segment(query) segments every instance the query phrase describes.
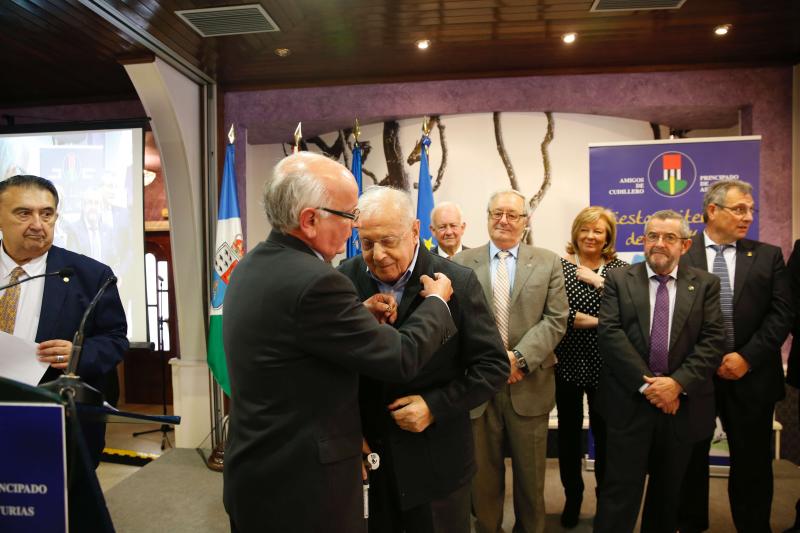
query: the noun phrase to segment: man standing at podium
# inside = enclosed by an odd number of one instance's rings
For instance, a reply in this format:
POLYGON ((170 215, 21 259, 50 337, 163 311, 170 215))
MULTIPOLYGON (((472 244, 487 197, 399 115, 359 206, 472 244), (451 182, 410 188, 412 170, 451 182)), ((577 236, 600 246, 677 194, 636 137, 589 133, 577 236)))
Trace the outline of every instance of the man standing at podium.
MULTIPOLYGON (((79 327, 82 316, 102 284, 113 274, 109 267, 90 258, 53 246, 53 233, 58 214, 58 193, 51 181, 37 176, 17 175, 0 182, 0 229, 2 236, 0 251, 0 286, 70 267, 74 271, 67 282, 60 276, 48 276, 25 282, 0 292, 0 330, 38 344, 37 353, 39 361, 50 364, 39 383, 55 380, 68 366, 72 350, 72 338, 79 327)), ((112 284, 106 291, 87 322, 80 360, 76 371, 86 383, 103 392, 107 383, 116 381, 116 367, 128 347, 126 318, 116 286, 112 284)), ((95 467, 104 446, 105 424, 83 424, 84 436, 95 467)))

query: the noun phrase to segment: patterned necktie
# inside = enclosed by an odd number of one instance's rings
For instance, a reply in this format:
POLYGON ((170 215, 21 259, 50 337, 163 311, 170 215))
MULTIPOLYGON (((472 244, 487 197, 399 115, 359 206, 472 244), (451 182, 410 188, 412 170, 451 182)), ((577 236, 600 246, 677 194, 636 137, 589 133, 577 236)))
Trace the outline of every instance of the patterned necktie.
POLYGON ((711 245, 711 247, 716 253, 713 263, 712 272, 720 278, 720 301, 726 335, 725 344, 727 353, 733 351, 735 345, 734 328, 733 303, 733 292, 730 280, 728 268, 723 253, 726 248, 733 247, 730 245, 711 245))
POLYGON ((659 282, 657 290, 650 335, 650 347, 649 366, 652 372, 657 375, 662 375, 669 372, 668 360, 669 342, 669 296, 667 284, 670 278, 668 275, 655 275, 651 277, 659 282))
MULTIPOLYGON (((0 299, 0 330, 13 335, 20 292, 20 286, 16 285, 5 290, 4 294, 0 299)), ((17 282, 20 276, 25 273, 21 267, 17 266, 11 271, 9 283, 13 283, 17 282)))
POLYGON ((508 348, 508 330, 509 316, 510 294, 510 286, 506 260, 510 253, 506 251, 501 251, 496 254, 499 260, 496 270, 493 286, 493 302, 494 306, 496 323, 505 347, 508 348))

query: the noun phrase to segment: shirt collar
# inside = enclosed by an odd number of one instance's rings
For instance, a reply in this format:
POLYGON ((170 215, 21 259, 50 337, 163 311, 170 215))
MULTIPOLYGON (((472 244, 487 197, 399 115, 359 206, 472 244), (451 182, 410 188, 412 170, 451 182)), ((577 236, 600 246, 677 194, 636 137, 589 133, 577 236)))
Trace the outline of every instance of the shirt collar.
MULTIPOLYGON (((437 253, 440 257, 447 258, 452 257, 446 253, 442 248, 440 244, 438 247, 437 245, 437 253)), ((458 249, 452 254, 455 255, 463 250, 463 246, 459 245, 458 249)))
MULTIPOLYGON (((495 245, 493 241, 490 240, 489 243, 490 254, 490 258, 493 259, 501 249, 495 245)), ((520 244, 518 242, 515 246, 509 249, 505 250, 511 254, 516 260, 517 258, 520 244)))
MULTIPOLYGON (((645 266, 647 271, 648 277, 648 279, 651 279, 652 277, 657 275, 651 268, 649 264, 645 261, 645 266)), ((673 269, 668 275, 668 276, 676 280, 677 278, 677 272, 679 267, 680 266, 676 264, 676 265, 673 269)))
POLYGON ((45 273, 46 269, 47 258, 49 251, 42 255, 33 259, 24 265, 18 265, 6 252, 1 240, 0 243, 0 279, 4 285, 12 270, 19 266, 25 271, 24 277, 30 277, 45 273))
MULTIPOLYGON (((703 233, 704 237, 705 247, 707 248, 713 246, 719 245, 719 243, 716 243, 713 239, 712 240, 705 229, 703 233)), ((735 249, 737 245, 736 241, 733 241, 733 242, 723 246, 728 246, 733 248, 735 249)))

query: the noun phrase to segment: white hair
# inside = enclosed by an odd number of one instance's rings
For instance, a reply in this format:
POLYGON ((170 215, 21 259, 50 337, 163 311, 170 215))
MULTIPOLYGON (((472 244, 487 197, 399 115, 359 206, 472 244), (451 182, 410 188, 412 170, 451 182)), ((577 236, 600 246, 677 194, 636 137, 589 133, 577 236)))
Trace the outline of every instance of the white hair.
POLYGON ((402 217, 401 221, 405 225, 411 225, 416 219, 416 213, 410 196, 407 192, 394 188, 383 186, 373 186, 364 191, 358 202, 358 206, 362 218, 367 218, 378 212, 385 210, 388 205, 397 208, 400 212, 402 217))
POLYGON ((444 201, 437 204, 431 211, 430 216, 431 224, 435 224, 434 223, 435 216, 438 211, 447 207, 451 207, 455 209, 459 216, 459 220, 463 222, 463 213, 460 205, 454 202, 450 201, 444 201))
POLYGON ((522 215, 527 217, 528 213, 528 205, 526 199, 524 195, 518 191, 513 189, 507 189, 505 190, 500 190, 495 192, 491 195, 487 204, 487 211, 491 211, 492 204, 497 197, 504 195, 515 195, 522 199, 523 211, 522 215))
MULTIPOLYGON (((273 178, 264 185, 263 202, 266 215, 270 223, 275 230, 286 233, 298 227, 300 212, 307 207, 317 207, 322 204, 327 189, 318 176, 310 168, 315 163, 332 160, 322 155, 310 152, 304 151, 289 156, 283 159, 273 168, 273 178)), ((320 212, 321 217, 327 215, 320 212)))

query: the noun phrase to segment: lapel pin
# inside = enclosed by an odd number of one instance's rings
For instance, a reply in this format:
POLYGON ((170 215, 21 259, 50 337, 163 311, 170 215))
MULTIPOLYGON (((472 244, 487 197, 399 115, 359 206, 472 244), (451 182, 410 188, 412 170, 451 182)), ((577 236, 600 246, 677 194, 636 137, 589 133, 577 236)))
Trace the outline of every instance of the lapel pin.
POLYGON ((753 256, 753 252, 752 251, 748 251, 746 255, 748 256, 746 257, 751 257, 753 256))
POLYGON ((695 290, 695 287, 693 285, 689 285, 688 288, 689 291, 691 292, 695 290))

